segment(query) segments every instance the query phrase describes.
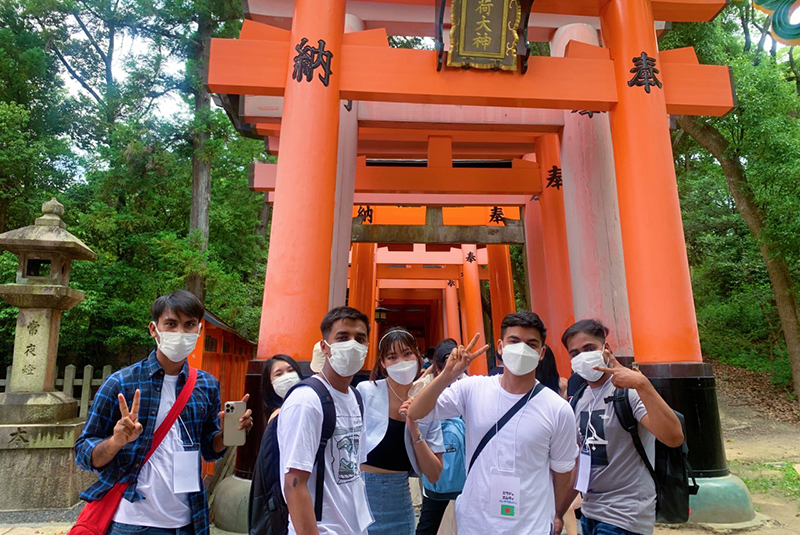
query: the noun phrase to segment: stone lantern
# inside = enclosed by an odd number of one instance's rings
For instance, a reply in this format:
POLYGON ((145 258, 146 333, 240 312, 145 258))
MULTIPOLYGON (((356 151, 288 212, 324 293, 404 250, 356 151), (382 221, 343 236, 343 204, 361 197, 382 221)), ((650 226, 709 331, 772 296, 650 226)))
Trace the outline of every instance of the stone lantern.
POLYGON ((5 482, 0 488, 0 510, 35 509, 46 507, 68 507, 75 504, 81 480, 74 463, 73 445, 84 424, 77 419, 77 402, 73 398, 55 390, 56 361, 62 313, 80 303, 85 295, 68 286, 72 260, 96 260, 95 253, 69 232, 61 218, 65 208, 54 198, 42 205, 42 214, 33 225, 0 234, 0 248, 19 255, 16 283, 0 285, 0 297, 18 310, 11 376, 5 393, 0 394, 0 480, 5 482))

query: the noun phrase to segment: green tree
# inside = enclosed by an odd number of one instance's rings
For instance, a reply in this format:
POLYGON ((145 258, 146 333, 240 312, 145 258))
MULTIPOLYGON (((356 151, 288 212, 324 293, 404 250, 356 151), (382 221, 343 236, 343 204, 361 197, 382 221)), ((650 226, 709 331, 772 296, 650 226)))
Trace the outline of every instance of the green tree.
POLYGON ((720 218, 715 221, 722 225, 724 232, 705 232, 703 236, 711 239, 707 246, 725 245, 713 251, 714 261, 700 260, 694 264, 707 279, 699 288, 718 298, 699 308, 701 334, 705 331, 704 349, 728 331, 728 340, 735 340, 750 328, 751 347, 729 347, 743 358, 759 355, 758 347, 768 345, 773 362, 777 353, 786 352, 792 371, 795 393, 800 395, 800 314, 798 307, 796 282, 800 265, 800 246, 796 239, 800 226, 800 175, 800 124, 797 119, 800 106, 796 88, 786 75, 790 70, 780 63, 774 46, 767 50, 768 20, 752 11, 749 2, 737 2, 711 25, 678 25, 665 39, 661 46, 695 46, 703 62, 733 65, 739 103, 738 108, 723 118, 704 119, 684 116, 678 117, 677 124, 688 137, 676 139, 679 175, 698 185, 700 176, 710 180, 724 178, 725 195, 717 195, 718 201, 736 211, 741 219, 720 218), (762 261, 758 269, 751 264, 754 250, 762 261), (782 333, 783 345, 776 348, 776 332, 782 333), (733 266, 736 257, 749 260, 733 266), (750 236, 742 236, 743 222, 750 236), (713 322, 721 318, 729 318, 720 325, 713 322), (740 321, 731 321, 734 310, 740 321))

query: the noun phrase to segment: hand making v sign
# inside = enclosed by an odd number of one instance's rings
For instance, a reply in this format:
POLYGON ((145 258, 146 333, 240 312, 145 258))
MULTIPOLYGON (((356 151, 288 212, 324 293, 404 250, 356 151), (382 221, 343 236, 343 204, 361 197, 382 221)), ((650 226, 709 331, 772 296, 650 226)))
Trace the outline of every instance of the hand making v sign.
POLYGON ((611 380, 613 385, 618 388, 625 388, 638 390, 649 381, 640 371, 625 367, 620 364, 610 351, 606 347, 604 354, 608 362, 608 367, 596 366, 592 369, 611 374, 611 380))
POLYGON ((125 396, 121 393, 118 394, 118 399, 121 417, 116 424, 113 431, 112 440, 119 450, 129 443, 135 441, 143 431, 143 426, 138 420, 138 414, 140 403, 140 391, 137 389, 134 394, 133 400, 129 411, 125 396))
POLYGON ((490 345, 485 345, 473 353, 472 351, 481 336, 477 333, 466 347, 460 345, 453 350, 447 360, 445 368, 445 373, 455 378, 459 376, 466 371, 471 363, 478 357, 484 354, 488 349, 490 345))

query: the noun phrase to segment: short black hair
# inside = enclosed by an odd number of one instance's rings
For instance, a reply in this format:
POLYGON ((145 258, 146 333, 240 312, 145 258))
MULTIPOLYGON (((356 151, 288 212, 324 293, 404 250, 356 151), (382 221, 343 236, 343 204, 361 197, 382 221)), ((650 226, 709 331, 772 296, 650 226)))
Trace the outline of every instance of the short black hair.
POLYGON ((347 319, 364 322, 368 336, 370 332, 370 325, 369 318, 362 312, 354 308, 346 306, 340 306, 332 309, 326 314, 321 323, 321 331, 323 338, 327 338, 331 331, 334 323, 340 320, 347 319))
POLYGON ((605 340, 609 333, 609 329, 603 325, 600 321, 593 319, 585 319, 577 322, 568 328, 563 334, 561 340, 565 348, 568 348, 569 340, 574 336, 580 333, 584 333, 603 341, 605 340))
POLYGON ((544 324, 540 317, 537 314, 530 311, 520 311, 514 313, 508 314, 503 320, 501 324, 501 339, 504 338, 507 328, 512 327, 516 327, 533 328, 539 331, 543 343, 545 342, 546 336, 546 329, 544 324))
POLYGON ((151 308, 151 313, 152 321, 157 324, 161 316, 168 309, 174 312, 180 312, 185 315, 200 320, 204 319, 205 309, 201 301, 193 294, 185 290, 177 290, 169 294, 164 295, 156 299, 151 308))
POLYGON ((436 370, 440 370, 444 369, 447 360, 453 349, 458 346, 456 340, 449 338, 440 342, 435 348, 434 355, 432 360, 436 370))

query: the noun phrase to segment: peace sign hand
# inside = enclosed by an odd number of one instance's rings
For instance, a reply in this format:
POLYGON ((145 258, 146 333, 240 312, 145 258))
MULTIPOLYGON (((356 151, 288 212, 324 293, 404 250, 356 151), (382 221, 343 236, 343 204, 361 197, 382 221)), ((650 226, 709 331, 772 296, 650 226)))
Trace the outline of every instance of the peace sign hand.
POLYGON ((483 354, 488 350, 489 346, 485 345, 481 348, 474 352, 473 351, 480 337, 480 334, 476 334, 466 347, 460 345, 453 349, 446 363, 445 372, 454 379, 466 371, 471 363, 478 357, 483 354))
POLYGON ((129 410, 125 397, 122 393, 118 393, 118 399, 121 416, 120 420, 115 425, 111 439, 118 448, 120 449, 129 443, 135 441, 143 431, 142 424, 138 422, 138 414, 140 403, 140 392, 138 388, 134 394, 133 401, 129 410))
POLYGON ((604 354, 609 363, 609 367, 596 366, 592 369, 611 374, 611 380, 613 385, 618 388, 625 388, 638 390, 649 380, 639 371, 622 366, 608 349, 604 349, 604 354))

